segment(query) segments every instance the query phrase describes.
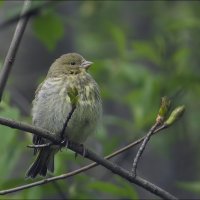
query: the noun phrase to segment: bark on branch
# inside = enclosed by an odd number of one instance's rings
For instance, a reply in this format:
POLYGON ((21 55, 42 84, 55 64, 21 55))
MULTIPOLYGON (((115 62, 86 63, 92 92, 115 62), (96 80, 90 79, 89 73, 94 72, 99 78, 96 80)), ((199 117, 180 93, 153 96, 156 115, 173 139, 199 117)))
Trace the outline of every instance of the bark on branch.
MULTIPOLYGON (((130 182, 142 187, 143 188, 156 195, 164 199, 177 199, 177 198, 168 192, 159 187, 144 179, 138 176, 132 176, 130 172, 111 162, 101 157, 90 150, 89 149, 85 149, 85 157, 103 166, 114 173, 129 181, 130 182)), ((0 117, 0 124, 13 128, 20 130, 21 130, 32 133, 45 138, 51 141, 52 142, 58 143, 60 142, 59 138, 54 137, 54 135, 49 133, 48 131, 23 123, 8 119, 0 117)), ((81 155, 82 155, 83 151, 83 147, 74 143, 70 141, 68 147, 68 148, 77 153, 81 155)), ((0 191, 0 195, 3 195, 9 193, 5 190, 1 190, 3 191, 0 191)), ((31 184, 28 185, 31 187, 31 184)), ((52 181, 54 181, 53 178, 52 181)), ((44 179, 47 180, 49 179, 44 179)))
MULTIPOLYGON (((7 54, 0 74, 0 101, 1 101, 4 89, 6 85, 8 78, 10 72, 16 56, 17 51, 19 47, 23 34, 29 18, 29 16, 23 17, 25 18, 20 19, 16 27, 14 35, 12 40, 7 54)), ((22 15, 30 8, 31 4, 31 0, 26 0, 24 3, 21 14, 22 15)))

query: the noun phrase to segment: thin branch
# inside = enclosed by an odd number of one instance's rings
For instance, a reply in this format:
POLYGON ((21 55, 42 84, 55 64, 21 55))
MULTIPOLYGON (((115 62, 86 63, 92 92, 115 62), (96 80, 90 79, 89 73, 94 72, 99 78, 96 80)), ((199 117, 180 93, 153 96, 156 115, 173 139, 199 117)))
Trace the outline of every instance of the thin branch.
POLYGON ((169 128, 169 125, 164 123, 164 124, 156 128, 156 129, 153 134, 157 133, 165 129, 169 128))
MULTIPOLYGON (((34 126, 30 125, 27 124, 22 122, 18 122, 14 120, 9 119, 1 117, 0 118, 0 124, 7 126, 11 128, 21 130, 27 132, 32 133, 36 135, 47 139, 52 142, 57 143, 59 143, 60 139, 55 137, 57 136, 53 136, 52 137, 51 132, 48 131, 34 126)), ((21 133, 20 131, 19 133, 21 133)))
MULTIPOLYGON (((87 149, 85 149, 85 157, 103 166, 111 171, 116 174, 117 174, 125 179, 142 187, 156 195, 164 199, 177 199, 177 198, 164 190, 153 184, 137 176, 138 177, 133 177, 128 171, 113 163, 109 161, 102 158, 93 152, 87 149)), ((7 119, 5 119, 1 117, 0 120, 0 124, 1 124, 14 128, 18 128, 16 129, 27 131, 45 138, 57 143, 60 141, 56 138, 55 138, 53 134, 47 134, 48 131, 22 123, 7 119)), ((77 153, 81 155, 83 151, 83 147, 74 143, 70 141, 69 140, 69 144, 68 148, 77 153)), ((6 194, 7 194, 8 190, 2 190, 0 193, 1 195, 6 194)), ((49 179, 45 179, 43 183, 49 179)), ((32 186, 33 185, 29 184, 31 188, 32 186)), ((63 175, 61 175, 60 179, 61 179, 63 175)), ((52 179, 56 177, 51 178, 52 179)))
POLYGON ((61 135, 60 136, 63 141, 64 137, 65 130, 67 127, 68 123, 72 116, 76 108, 76 106, 74 105, 72 105, 72 108, 68 115, 66 120, 63 126, 63 128, 61 132, 61 135))
MULTIPOLYGON (((0 191, 0 194, 7 194, 12 193, 26 189, 38 186, 49 183, 54 181, 59 180, 65 179, 86 171, 99 165, 96 163, 92 163, 88 165, 73 171, 68 173, 57 176, 56 176, 49 178, 43 179, 43 180, 28 184, 27 184, 10 189, 0 191)), ((145 137, 143 137, 139 139, 124 147, 120 149, 105 157, 103 158, 108 159, 112 158, 117 155, 118 155, 123 152, 129 149, 134 146, 135 146, 141 142, 142 142, 145 137)), ((1 124, 1 119, 0 122, 1 124)))
MULTIPOLYGON (((20 19, 16 27, 14 35, 12 40, 7 54, 0 74, 0 101, 1 101, 4 89, 6 85, 8 78, 10 72, 16 56, 23 34, 29 18, 27 15, 27 17, 20 19)), ((30 8, 31 4, 31 0, 25 0, 22 10, 21 15, 22 15, 30 8)))
POLYGON ((59 2, 57 1, 58 2, 52 1, 47 1, 42 4, 34 7, 32 7, 19 15, 16 15, 1 23, 0 25, 0 29, 6 28, 7 26, 11 25, 24 18, 31 17, 39 14, 43 8, 47 8, 46 7, 51 5, 49 4, 55 4, 59 2))
POLYGON ((51 142, 48 143, 36 145, 27 145, 28 148, 35 148, 33 149, 38 148, 42 148, 51 146, 53 143, 51 142))
MULTIPOLYGON (((85 149, 85 157, 96 162, 97 163, 103 166, 112 172, 118 175, 132 183, 133 183, 142 187, 156 195, 164 199, 177 199, 177 198, 164 190, 155 185, 140 177, 135 177, 130 174, 130 172, 119 166, 99 156, 95 153, 88 149, 85 149)), ((81 155, 82 155, 83 149, 85 147, 76 144, 70 141, 69 140, 69 144, 68 148, 75 152, 76 152, 81 155)))
POLYGON ((156 122, 151 128, 145 137, 136 155, 134 159, 132 170, 132 175, 135 176, 136 176, 137 168, 137 167, 139 160, 140 159, 143 152, 147 144, 150 139, 151 136, 160 125, 160 122, 156 122))

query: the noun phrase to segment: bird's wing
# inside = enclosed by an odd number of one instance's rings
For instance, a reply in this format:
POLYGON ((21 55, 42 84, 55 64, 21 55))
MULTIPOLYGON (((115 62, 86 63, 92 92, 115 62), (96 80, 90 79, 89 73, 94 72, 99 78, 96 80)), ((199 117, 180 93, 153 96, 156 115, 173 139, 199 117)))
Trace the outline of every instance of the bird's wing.
MULTIPOLYGON (((38 145, 43 144, 45 143, 43 139, 42 138, 42 137, 35 135, 34 134, 32 141, 34 145, 38 145)), ((35 92, 35 100, 37 97, 38 93, 42 86, 44 82, 44 81, 41 83, 40 83, 35 92)), ((34 148, 34 155, 38 152, 38 148, 34 148)))
POLYGON ((35 97, 37 97, 39 91, 42 87, 45 81, 44 79, 44 81, 40 83, 35 92, 35 97))

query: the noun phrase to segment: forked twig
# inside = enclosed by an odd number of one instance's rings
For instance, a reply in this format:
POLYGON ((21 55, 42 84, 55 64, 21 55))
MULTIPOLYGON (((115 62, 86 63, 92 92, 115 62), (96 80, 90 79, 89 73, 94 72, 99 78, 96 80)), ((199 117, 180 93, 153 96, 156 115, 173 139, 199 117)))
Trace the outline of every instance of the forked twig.
POLYGON ((50 146, 54 143, 50 142, 48 143, 36 145, 27 145, 28 148, 42 148, 50 146))
MULTIPOLYGON (((106 160, 95 154, 87 149, 85 157, 86 157, 95 162, 87 166, 69 173, 54 177, 45 179, 40 181, 22 186, 15 188, 0 191, 0 195, 3 195, 21 190, 39 185, 45 184, 56 180, 64 179, 68 177, 72 176, 86 170, 98 165, 98 164, 103 166, 115 173, 119 175, 127 180, 140 186, 147 190, 164 199, 178 199, 166 191, 144 179, 140 178, 139 176, 135 177, 131 176, 129 172, 126 170, 117 165, 106 160)), ((0 124, 13 128, 14 128, 32 133, 50 140, 50 141, 55 142, 59 142, 59 138, 56 138, 53 133, 49 133, 48 131, 23 123, 4 118, 0 117, 0 124)), ((68 147, 70 148, 70 149, 80 154, 82 154, 83 149, 79 146, 74 145, 68 147)), ((110 157, 110 158, 122 152, 122 150, 120 150, 108 156, 110 157)), ((133 146, 139 143, 143 140, 143 137, 132 144, 132 146, 133 146)), ((129 148, 123 148, 125 150, 124 151, 129 148)), ((156 129, 155 132, 159 132, 156 129)), ((20 133, 22 132, 18 132, 16 133, 20 133)), ((131 145, 129 145, 130 149, 131 145)))
POLYGON ((71 118, 76 108, 76 105, 72 105, 72 108, 68 115, 66 120, 63 126, 63 128, 61 132, 61 133, 60 137, 62 141, 64 138, 65 131, 69 122, 69 121, 71 118))
POLYGON ((135 176, 136 176, 137 168, 137 167, 139 160, 140 159, 143 152, 147 144, 150 139, 150 138, 155 132, 160 125, 160 122, 156 122, 151 128, 147 134, 144 138, 144 139, 134 159, 133 165, 132 168, 132 175, 135 176))

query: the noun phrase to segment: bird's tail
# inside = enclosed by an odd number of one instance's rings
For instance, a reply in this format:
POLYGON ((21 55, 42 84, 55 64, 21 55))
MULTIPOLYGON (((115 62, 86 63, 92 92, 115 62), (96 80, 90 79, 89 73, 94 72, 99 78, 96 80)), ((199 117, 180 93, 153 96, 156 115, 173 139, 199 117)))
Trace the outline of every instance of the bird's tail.
POLYGON ((33 163, 29 168, 26 174, 27 179, 28 177, 35 178, 38 174, 42 176, 46 176, 48 170, 52 172, 54 172, 54 160, 55 150, 49 147, 44 147, 46 148, 42 148, 39 152, 36 159, 33 163))

